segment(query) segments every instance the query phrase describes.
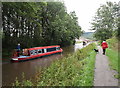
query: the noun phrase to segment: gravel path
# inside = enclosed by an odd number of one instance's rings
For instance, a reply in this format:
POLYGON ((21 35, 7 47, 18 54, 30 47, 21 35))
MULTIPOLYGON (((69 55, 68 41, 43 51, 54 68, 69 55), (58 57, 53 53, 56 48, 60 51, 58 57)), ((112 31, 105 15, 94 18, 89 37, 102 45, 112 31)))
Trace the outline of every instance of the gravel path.
POLYGON ((107 56, 102 54, 102 48, 99 46, 98 45, 99 52, 96 56, 95 68, 94 81, 94 86, 118 86, 118 79, 114 78, 114 74, 116 74, 116 72, 110 69, 109 65, 108 58, 107 56))

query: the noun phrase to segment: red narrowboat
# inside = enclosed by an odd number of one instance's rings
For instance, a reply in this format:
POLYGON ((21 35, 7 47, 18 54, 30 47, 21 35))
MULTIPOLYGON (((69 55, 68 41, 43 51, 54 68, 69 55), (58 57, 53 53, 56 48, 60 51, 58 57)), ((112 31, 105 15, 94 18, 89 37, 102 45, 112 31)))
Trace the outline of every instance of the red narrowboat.
POLYGON ((17 62, 29 60, 39 58, 41 57, 50 55, 60 53, 63 51, 60 47, 59 45, 54 45, 56 46, 52 46, 38 47, 31 48, 25 49, 23 49, 22 55, 17 56, 17 52, 14 52, 13 56, 11 60, 13 62, 17 62))

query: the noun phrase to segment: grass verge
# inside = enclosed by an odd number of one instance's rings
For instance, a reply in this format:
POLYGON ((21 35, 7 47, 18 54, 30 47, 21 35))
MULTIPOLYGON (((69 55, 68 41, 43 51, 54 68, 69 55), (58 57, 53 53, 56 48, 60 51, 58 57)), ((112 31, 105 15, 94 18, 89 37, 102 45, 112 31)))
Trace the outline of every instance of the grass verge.
POLYGON ((118 71, 118 52, 108 48, 106 51, 106 55, 109 57, 110 65, 112 69, 118 71))
POLYGON ((81 62, 86 63, 83 68, 82 73, 83 74, 81 74, 79 79, 81 84, 78 86, 93 86, 94 74, 95 60, 96 53, 95 52, 91 52, 89 57, 88 57, 81 62))
POLYGON ((119 54, 120 54, 120 53, 117 52, 117 51, 111 49, 107 49, 106 54, 109 58, 110 64, 109 64, 111 68, 112 69, 117 71, 119 73, 115 75, 114 76, 114 77, 120 79, 119 68, 120 67, 118 63, 119 63, 119 60, 117 59, 120 59, 118 55, 119 54))
POLYGON ((106 55, 110 58, 109 59, 110 64, 109 64, 112 69, 117 71, 118 73, 118 75, 115 75, 115 79, 116 78, 120 79, 120 75, 119 72, 120 74, 119 68, 120 70, 120 67, 118 63, 119 63, 120 57, 119 58, 120 53, 118 47, 119 47, 118 44, 118 40, 115 38, 110 38, 112 39, 108 39, 107 42, 109 47, 106 51, 106 55))

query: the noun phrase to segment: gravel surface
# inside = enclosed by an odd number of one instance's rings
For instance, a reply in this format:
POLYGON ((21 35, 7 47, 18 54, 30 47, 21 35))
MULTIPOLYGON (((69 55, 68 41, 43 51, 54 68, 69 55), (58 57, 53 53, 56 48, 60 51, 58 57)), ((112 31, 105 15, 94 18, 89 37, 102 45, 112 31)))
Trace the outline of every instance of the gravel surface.
POLYGON ((98 45, 99 52, 96 56, 95 67, 94 82, 94 86, 118 86, 118 79, 114 78, 114 76, 116 73, 116 72, 110 69, 109 64, 108 57, 107 56, 102 54, 102 48, 99 46, 98 45))

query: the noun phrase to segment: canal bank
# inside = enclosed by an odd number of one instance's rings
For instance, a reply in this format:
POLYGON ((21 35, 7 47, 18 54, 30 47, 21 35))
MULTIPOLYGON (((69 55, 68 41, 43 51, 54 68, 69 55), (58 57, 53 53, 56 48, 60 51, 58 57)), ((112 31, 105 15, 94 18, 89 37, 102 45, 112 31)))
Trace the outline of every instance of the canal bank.
POLYGON ((42 71, 37 72, 36 76, 35 74, 35 80, 37 81, 26 80, 23 78, 24 80, 21 82, 20 83, 17 79, 16 82, 13 84, 16 86, 91 86, 93 85, 94 69, 95 55, 97 54, 92 50, 95 48, 95 44, 91 44, 86 47, 82 49, 78 50, 74 53, 67 56, 69 57, 65 57, 61 59, 59 59, 57 60, 48 67, 42 71))
POLYGON ((60 58, 67 56, 69 54, 70 54, 74 53, 77 49, 78 47, 79 49, 83 47, 82 44, 83 43, 78 43, 80 44, 68 46, 66 47, 62 47, 63 51, 63 53, 61 54, 52 55, 50 56, 37 59, 23 62, 17 63, 12 63, 10 62, 10 58, 4 59, 4 58, 3 56, 3 60, 1 64, 2 66, 2 85, 5 86, 3 85, 8 86, 12 84, 10 83, 13 83, 15 81, 16 77, 21 81, 22 79, 22 75, 24 72, 25 78, 25 79, 29 79, 33 77, 33 75, 35 75, 37 68, 43 68, 47 67, 53 62, 58 59, 62 59, 60 58))
MULTIPOLYGON (((44 68, 50 66, 50 64, 58 59, 61 59, 62 57, 66 57, 70 54, 72 54, 78 49, 79 49, 83 48, 83 44, 81 43, 79 43, 77 44, 65 47, 62 47, 63 51, 63 53, 62 54, 58 54, 50 56, 37 59, 23 62, 17 63, 10 63, 9 59, 4 61, 3 60, 2 67, 2 84, 5 85, 9 86, 10 85, 15 81, 16 77, 21 81, 22 80, 22 76, 23 72, 26 80, 27 79, 33 78, 38 68, 44 68)), ((86 46, 90 44, 89 42, 86 46)))

